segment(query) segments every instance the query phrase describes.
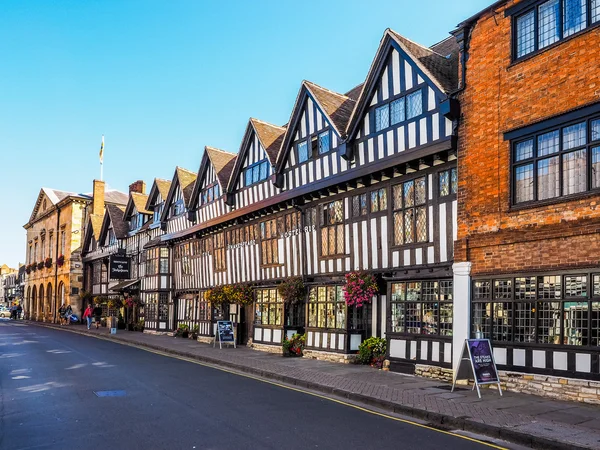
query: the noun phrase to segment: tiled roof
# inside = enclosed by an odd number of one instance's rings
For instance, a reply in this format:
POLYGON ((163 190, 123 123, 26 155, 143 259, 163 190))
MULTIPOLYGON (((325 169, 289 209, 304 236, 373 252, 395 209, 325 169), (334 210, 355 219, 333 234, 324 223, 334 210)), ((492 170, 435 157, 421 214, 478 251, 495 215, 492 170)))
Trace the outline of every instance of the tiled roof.
POLYGON ((117 239, 123 239, 127 237, 128 231, 128 223, 124 219, 124 209, 122 206, 111 204, 107 204, 106 207, 108 214, 113 227, 114 232, 117 239))
POLYGON ((222 189, 225 190, 229 181, 235 162, 237 155, 217 148, 206 146, 205 149, 207 156, 210 160, 215 170, 219 182, 222 189))
POLYGON ((194 183, 197 177, 197 173, 188 170, 177 166, 176 171, 179 184, 182 191, 184 202, 186 207, 189 207, 192 193, 194 187, 194 183))
POLYGON ((356 102, 347 96, 332 91, 324 88, 314 83, 304 80, 304 84, 314 97, 327 116, 331 119, 333 125, 340 136, 344 136, 344 134, 356 102))
POLYGON ((355 101, 357 101, 362 91, 364 84, 365 83, 361 83, 343 95, 355 101))
POLYGON ((277 156, 281 147, 286 130, 286 127, 277 126, 251 117, 250 121, 255 130, 260 141, 265 150, 272 165, 276 163, 277 156))
POLYGON ((152 212, 145 209, 148 198, 148 195, 139 193, 137 192, 131 192, 130 195, 133 202, 138 212, 142 214, 152 214, 152 212))
POLYGON ((42 188, 42 190, 52 203, 55 204, 70 196, 82 197, 82 194, 78 194, 73 192, 63 191, 50 188, 42 188))
POLYGON ((169 192, 171 181, 157 178, 154 179, 155 183, 161 196, 163 200, 165 200, 169 192))
POLYGON ((129 199, 129 195, 123 192, 115 190, 106 190, 105 193, 105 203, 109 203, 121 205, 126 205, 129 199))
POLYGON ((447 94, 457 88, 458 80, 458 65, 456 61, 458 52, 454 52, 452 42, 448 40, 443 41, 435 46, 438 50, 442 50, 445 54, 441 54, 430 48, 425 47, 410 40, 404 37, 389 28, 386 32, 414 59, 415 63, 419 64, 425 73, 429 75, 447 94), (452 57, 447 58, 448 54, 452 57))

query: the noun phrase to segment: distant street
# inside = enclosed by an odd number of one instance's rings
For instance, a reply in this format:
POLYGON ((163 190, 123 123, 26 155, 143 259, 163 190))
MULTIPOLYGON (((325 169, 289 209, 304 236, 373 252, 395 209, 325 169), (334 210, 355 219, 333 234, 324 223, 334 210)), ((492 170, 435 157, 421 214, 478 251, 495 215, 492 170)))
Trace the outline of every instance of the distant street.
POLYGON ((301 449, 311 448, 332 449, 481 449, 490 447, 453 436, 384 418, 326 400, 214 369, 93 338, 11 322, 1 319, 0 327, 0 450, 35 449, 301 449))

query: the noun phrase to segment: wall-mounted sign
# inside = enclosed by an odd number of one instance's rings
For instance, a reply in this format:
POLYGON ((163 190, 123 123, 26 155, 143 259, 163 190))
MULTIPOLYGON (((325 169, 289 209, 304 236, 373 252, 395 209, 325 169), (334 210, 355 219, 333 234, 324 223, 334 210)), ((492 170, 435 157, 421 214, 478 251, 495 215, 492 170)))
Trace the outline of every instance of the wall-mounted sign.
POLYGON ((302 230, 302 228, 298 228, 280 233, 280 238, 285 238, 298 235, 303 231, 305 232, 303 233, 309 233, 315 231, 316 231, 316 227, 313 225, 309 226, 305 226, 302 230))
POLYGON ((234 249, 243 247, 248 246, 256 245, 256 240, 248 240, 250 241, 246 241, 234 244, 228 244, 227 247, 229 249, 234 249))
POLYGON ((109 262, 109 275, 110 279, 130 279, 130 260, 128 257, 120 255, 111 255, 109 262))

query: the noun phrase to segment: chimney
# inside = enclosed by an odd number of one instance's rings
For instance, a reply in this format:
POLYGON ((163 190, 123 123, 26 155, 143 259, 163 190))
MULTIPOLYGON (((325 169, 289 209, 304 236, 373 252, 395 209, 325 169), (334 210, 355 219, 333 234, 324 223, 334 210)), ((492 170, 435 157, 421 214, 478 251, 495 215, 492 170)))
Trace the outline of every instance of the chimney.
POLYGON ((129 193, 135 192, 143 194, 145 194, 146 186, 144 181, 142 180, 138 180, 133 183, 129 185, 129 193))
POLYGON ((98 216, 104 216, 105 200, 105 185, 104 181, 94 180, 93 183, 93 199, 92 214, 98 216))

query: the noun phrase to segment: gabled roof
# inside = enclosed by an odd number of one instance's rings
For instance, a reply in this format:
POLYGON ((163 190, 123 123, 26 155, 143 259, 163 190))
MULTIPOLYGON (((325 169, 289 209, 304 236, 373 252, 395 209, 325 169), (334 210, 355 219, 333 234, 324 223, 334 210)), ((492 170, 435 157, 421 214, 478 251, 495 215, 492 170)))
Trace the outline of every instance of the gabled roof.
POLYGON ((118 205, 108 204, 106 207, 106 211, 102 222, 101 231, 98 237, 98 242, 103 242, 105 239, 111 224, 112 224, 113 230, 117 239, 123 239, 127 237, 128 231, 127 221, 124 221, 124 207, 118 205))
POLYGON ((221 187, 222 191, 224 191, 230 179, 237 155, 217 148, 206 146, 205 149, 205 153, 214 167, 217 179, 221 187))
POLYGON ((347 97, 355 101, 357 101, 364 85, 364 83, 360 83, 360 84, 356 86, 349 91, 344 94, 347 97))
POLYGON ((133 207, 141 214, 153 214, 145 208, 148 201, 148 195, 136 192, 131 192, 126 208, 124 210, 124 220, 129 220, 133 212, 133 207))
POLYGON ((341 139, 344 139, 346 135, 346 129, 356 102, 351 98, 322 87, 314 83, 304 80, 301 85, 283 141, 277 159, 277 172, 281 169, 287 156, 287 151, 293 138, 297 124, 302 116, 302 110, 305 100, 308 95, 312 97, 318 107, 325 116, 332 127, 341 139))
POLYGON ((410 40, 390 29, 386 29, 380 43, 379 47, 371 65, 359 97, 356 103, 346 132, 346 136, 353 136, 358 125, 361 121, 365 109, 369 104, 374 87, 378 81, 379 75, 387 59, 391 47, 396 46, 404 52, 416 65, 426 78, 428 78, 439 91, 445 94, 449 94, 456 89, 458 82, 458 48, 454 39, 446 39, 430 48, 425 47, 410 40), (441 54, 437 51, 444 52, 441 54))
POLYGON ((173 198, 178 187, 181 189, 185 207, 189 209, 191 199, 197 177, 196 173, 177 166, 170 187, 169 192, 165 200, 165 205, 161 217, 161 221, 166 221, 173 198))
POLYGON ((157 197, 160 193, 160 195, 164 201, 168 195, 171 185, 171 181, 157 178, 155 178, 151 189, 146 202, 145 209, 149 211, 152 210, 157 197))
POLYGON ((253 133, 255 133, 268 158, 270 163, 274 166, 277 160, 285 134, 286 128, 271 124, 254 118, 250 118, 246 128, 233 170, 228 183, 227 191, 230 192, 235 188, 235 184, 241 171, 247 149, 251 142, 253 133))
POLYGON ((105 193, 105 204, 114 204, 121 205, 125 206, 127 204, 129 197, 126 193, 116 190, 106 190, 105 193))
POLYGON ((29 221, 30 223, 34 221, 37 216, 41 206, 44 198, 47 198, 50 202, 52 206, 56 205, 66 198, 71 197, 89 200, 92 198, 84 194, 80 194, 73 192, 64 191, 50 188, 42 187, 40 190, 29 221))

